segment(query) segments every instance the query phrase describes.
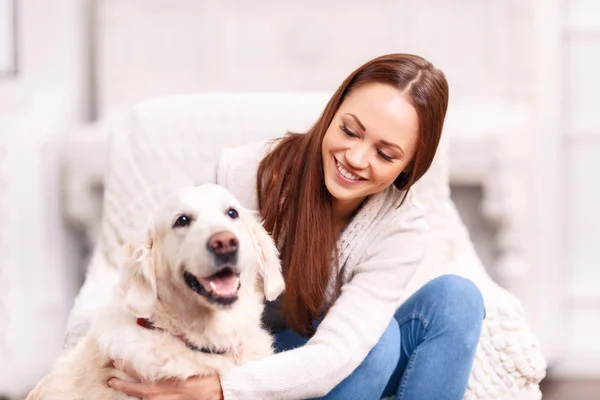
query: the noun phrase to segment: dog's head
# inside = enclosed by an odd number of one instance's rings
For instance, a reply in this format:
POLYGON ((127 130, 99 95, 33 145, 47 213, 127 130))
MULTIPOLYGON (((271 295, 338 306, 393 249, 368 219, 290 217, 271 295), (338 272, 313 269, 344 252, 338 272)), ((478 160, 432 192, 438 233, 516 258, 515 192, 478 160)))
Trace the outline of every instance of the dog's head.
POLYGON ((158 285, 164 284, 170 295, 191 299, 204 307, 221 309, 229 307, 236 303, 241 285, 255 285, 256 276, 262 281, 261 289, 267 300, 273 300, 285 289, 277 250, 273 241, 253 212, 243 207, 229 191, 219 185, 207 184, 202 186, 181 188, 166 199, 159 207, 149 222, 143 244, 131 250, 123 271, 120 288, 124 304, 137 316, 148 317, 152 314, 160 291, 158 285))

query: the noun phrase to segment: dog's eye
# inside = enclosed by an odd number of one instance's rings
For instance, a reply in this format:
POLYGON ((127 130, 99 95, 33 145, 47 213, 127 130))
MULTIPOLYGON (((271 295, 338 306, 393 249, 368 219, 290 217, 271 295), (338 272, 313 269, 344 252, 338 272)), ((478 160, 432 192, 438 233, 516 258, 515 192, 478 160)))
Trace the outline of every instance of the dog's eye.
POLYGON ((233 208, 229 208, 227 212, 228 216, 233 219, 235 219, 239 217, 239 215, 237 210, 233 208))
POLYGON ((186 215, 182 215, 178 217, 173 226, 173 228, 186 227, 190 225, 191 223, 191 218, 186 215))

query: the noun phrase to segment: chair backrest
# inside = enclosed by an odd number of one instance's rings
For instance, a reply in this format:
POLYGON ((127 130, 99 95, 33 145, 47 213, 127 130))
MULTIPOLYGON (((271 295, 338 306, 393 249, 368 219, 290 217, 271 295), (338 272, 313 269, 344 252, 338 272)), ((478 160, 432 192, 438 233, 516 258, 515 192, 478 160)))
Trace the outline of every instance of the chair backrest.
MULTIPOLYGON (((156 203, 171 190, 180 185, 214 180, 214 167, 221 149, 270 138, 280 137, 289 131, 304 132, 315 122, 330 98, 330 93, 287 92, 283 93, 211 93, 169 96, 149 100, 135 106, 131 112, 113 124, 110 138, 109 167, 105 181, 104 213, 100 241, 104 255, 113 261, 125 241, 130 241, 143 225, 156 203)), ((431 169, 415 187, 419 197, 433 215, 440 209, 436 204, 449 200, 449 188, 446 157, 447 149, 443 139, 431 169)), ((431 218, 432 227, 440 223, 438 218, 431 218)))

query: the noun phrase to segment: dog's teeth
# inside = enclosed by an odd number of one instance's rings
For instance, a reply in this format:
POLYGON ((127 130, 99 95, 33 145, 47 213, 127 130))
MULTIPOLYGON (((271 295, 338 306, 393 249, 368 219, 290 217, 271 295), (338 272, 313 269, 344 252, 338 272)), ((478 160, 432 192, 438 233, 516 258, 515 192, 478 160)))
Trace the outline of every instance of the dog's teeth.
POLYGON ((217 293, 215 294, 219 294, 215 284, 213 283, 215 282, 210 281, 210 283, 211 291, 217 293))
POLYGON ((236 290, 238 289, 240 285, 240 281, 239 277, 236 277, 235 286, 236 290))

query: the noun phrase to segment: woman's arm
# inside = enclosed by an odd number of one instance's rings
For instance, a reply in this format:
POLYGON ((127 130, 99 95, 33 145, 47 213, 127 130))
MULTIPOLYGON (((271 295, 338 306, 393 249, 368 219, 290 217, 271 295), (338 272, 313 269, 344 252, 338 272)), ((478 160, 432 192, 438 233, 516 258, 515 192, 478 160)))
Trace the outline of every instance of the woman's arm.
POLYGON ((400 215, 394 220, 389 221, 388 228, 375 237, 362 261, 355 269, 351 280, 343 286, 339 297, 319 326, 314 336, 305 346, 243 365, 222 376, 221 381, 225 399, 286 399, 322 397, 343 380, 359 365, 379 339, 388 325, 401 301, 404 287, 423 258, 426 247, 427 225, 423 214, 413 208, 408 215, 400 215))

